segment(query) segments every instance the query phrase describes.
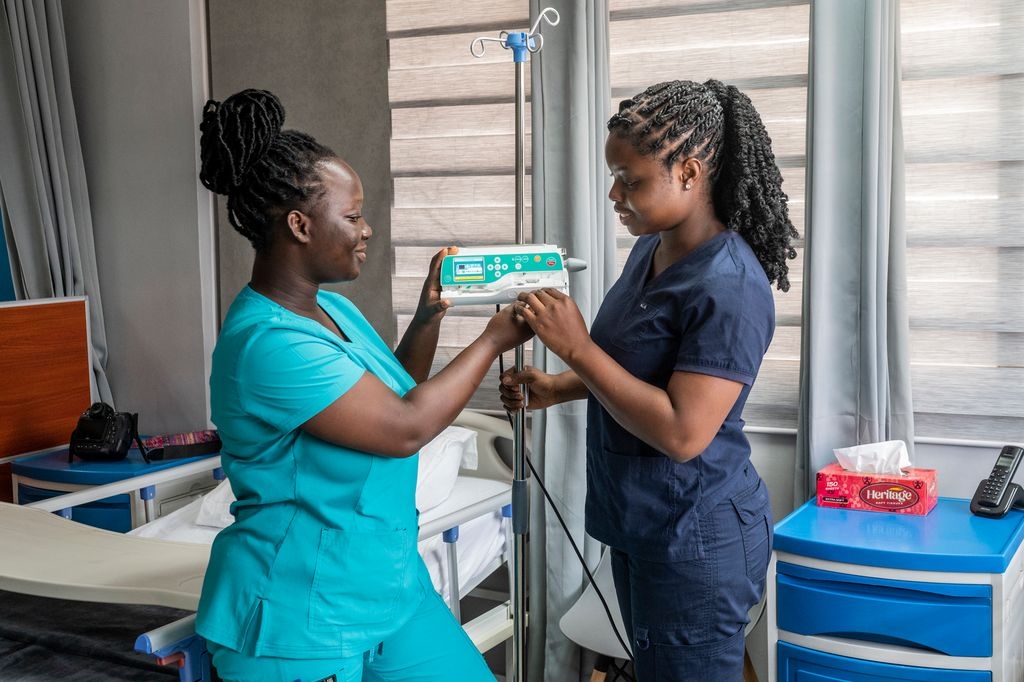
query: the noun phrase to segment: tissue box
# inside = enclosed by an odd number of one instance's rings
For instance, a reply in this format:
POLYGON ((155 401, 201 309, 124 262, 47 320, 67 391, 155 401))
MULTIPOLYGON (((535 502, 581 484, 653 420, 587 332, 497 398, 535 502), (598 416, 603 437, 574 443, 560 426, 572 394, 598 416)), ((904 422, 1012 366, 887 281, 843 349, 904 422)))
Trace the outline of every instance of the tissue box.
POLYGON ((935 505, 937 500, 936 469, 909 468, 904 475, 866 473, 846 470, 839 463, 831 463, 816 473, 817 502, 818 506, 870 511, 877 511, 919 515, 927 515, 935 505))

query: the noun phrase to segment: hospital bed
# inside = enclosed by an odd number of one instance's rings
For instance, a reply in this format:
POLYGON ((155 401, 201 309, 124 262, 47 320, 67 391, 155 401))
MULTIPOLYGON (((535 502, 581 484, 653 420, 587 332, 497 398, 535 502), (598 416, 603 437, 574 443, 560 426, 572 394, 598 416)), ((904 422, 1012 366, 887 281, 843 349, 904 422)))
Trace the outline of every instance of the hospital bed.
MULTIPOLYGON (((104 603, 157 605, 190 612, 184 617, 137 635, 135 650, 152 655, 158 663, 177 666, 179 680, 188 682, 210 680, 209 660, 203 640, 194 633, 194 611, 197 606, 211 542, 226 511, 231 489, 222 487, 165 516, 122 534, 80 524, 59 515, 68 508, 181 476, 219 469, 219 457, 215 456, 161 472, 58 496, 28 505, 0 504, 0 590, 39 597, 104 603)), ((417 502, 421 509, 419 547, 437 588, 458 618, 460 599, 507 562, 512 473, 506 462, 510 455, 512 433, 507 421, 466 409, 446 431, 422 452, 417 502)), ((512 620, 508 600, 462 624, 480 651, 487 651, 512 637, 512 620)))

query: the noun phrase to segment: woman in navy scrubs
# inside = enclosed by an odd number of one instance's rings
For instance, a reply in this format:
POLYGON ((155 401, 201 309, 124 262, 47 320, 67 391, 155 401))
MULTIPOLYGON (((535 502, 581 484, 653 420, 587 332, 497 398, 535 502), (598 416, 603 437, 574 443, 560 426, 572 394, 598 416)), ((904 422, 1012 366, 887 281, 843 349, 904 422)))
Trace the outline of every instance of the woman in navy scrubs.
POLYGON ((750 448, 743 431, 742 410, 775 329, 771 284, 788 291, 788 260, 796 255, 790 241, 796 237, 769 137, 749 98, 733 87, 712 80, 702 83, 679 81, 658 84, 623 102, 609 121, 605 153, 613 181, 609 196, 621 221, 637 240, 618 280, 607 293, 589 333, 574 301, 555 289, 521 295, 516 308, 547 347, 571 369, 553 376, 531 368, 503 374, 501 392, 506 409, 519 409, 525 400, 521 385, 528 385, 529 409, 540 409, 569 400, 588 399, 586 530, 610 548, 618 597, 640 681, 728 682, 742 679, 746 616, 763 594, 772 538, 772 518, 767 489, 749 460, 750 448))
POLYGON ((197 615, 196 630, 205 637, 220 679, 232 682, 398 682, 484 682, 495 677, 435 590, 417 550, 416 453, 463 409, 498 354, 527 340, 533 333, 507 308, 491 318, 482 334, 441 371, 428 379, 447 302, 441 300, 438 273, 445 249, 434 256, 414 318, 394 353, 347 298, 321 289, 321 284, 355 280, 367 258, 371 229, 363 214, 363 187, 356 172, 329 149, 304 133, 282 129, 285 111, 273 93, 247 89, 220 102, 210 100, 203 111, 200 179, 209 190, 226 195, 229 221, 256 248, 252 277, 228 310, 213 354, 210 387, 212 417, 223 443, 222 463, 237 500, 231 507, 235 520, 214 539, 197 615))

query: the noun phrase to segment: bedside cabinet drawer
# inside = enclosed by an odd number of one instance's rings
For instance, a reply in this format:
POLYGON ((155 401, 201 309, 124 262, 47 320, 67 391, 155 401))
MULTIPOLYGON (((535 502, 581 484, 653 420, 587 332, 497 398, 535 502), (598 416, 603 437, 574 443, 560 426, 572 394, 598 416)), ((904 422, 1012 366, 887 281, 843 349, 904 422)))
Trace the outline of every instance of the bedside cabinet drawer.
POLYGON ((987 671, 928 668, 874 662, 816 651, 784 642, 778 642, 778 682, 992 682, 992 673, 987 671))
MULTIPOLYGON (((810 636, 829 636, 910 647, 952 656, 992 657, 993 624, 991 586, 978 584, 952 584, 890 580, 843 574, 780 562, 777 566, 777 620, 779 629, 810 636)), ((822 680, 843 679, 861 679, 823 677, 822 680)))

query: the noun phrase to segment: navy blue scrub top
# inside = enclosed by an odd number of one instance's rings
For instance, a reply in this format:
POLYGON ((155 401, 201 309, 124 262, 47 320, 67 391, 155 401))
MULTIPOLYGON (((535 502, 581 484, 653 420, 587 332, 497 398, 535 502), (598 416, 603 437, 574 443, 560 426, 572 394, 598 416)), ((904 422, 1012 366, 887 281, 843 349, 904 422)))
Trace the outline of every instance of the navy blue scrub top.
POLYGON ((697 517, 751 485, 748 478, 750 446, 743 432, 742 411, 775 329, 774 303, 768 278, 750 247, 737 232, 726 231, 715 236, 653 278, 648 277, 660 236, 644 235, 637 240, 618 279, 605 298, 590 331, 595 342, 631 374, 659 388, 666 388, 674 371, 702 373, 743 383, 743 390, 715 438, 701 455, 680 464, 622 428, 592 395, 588 404, 586 529, 593 538, 636 557, 652 561, 684 561, 702 556, 697 517))

